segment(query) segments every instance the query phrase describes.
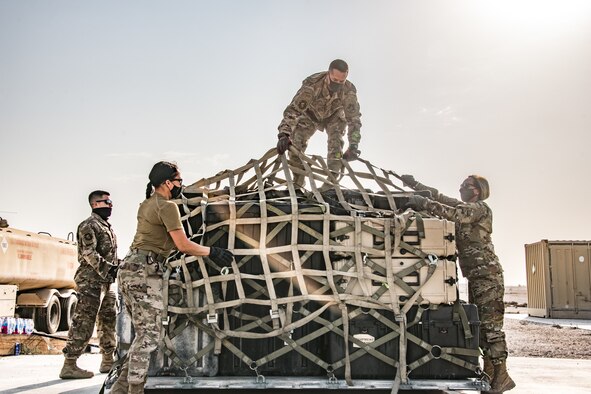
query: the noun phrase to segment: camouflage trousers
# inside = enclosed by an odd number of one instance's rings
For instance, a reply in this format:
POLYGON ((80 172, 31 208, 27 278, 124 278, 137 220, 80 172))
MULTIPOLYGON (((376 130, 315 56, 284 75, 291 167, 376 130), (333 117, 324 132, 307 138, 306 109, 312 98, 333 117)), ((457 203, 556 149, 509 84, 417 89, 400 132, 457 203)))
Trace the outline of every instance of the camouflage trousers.
POLYGON ((115 330, 116 318, 116 310, 115 306, 116 300, 114 292, 109 290, 110 284, 100 277, 93 268, 83 263, 78 269, 75 276, 77 291, 78 302, 72 319, 72 323, 68 335, 68 340, 63 352, 66 358, 78 358, 86 348, 94 330, 96 321, 100 349, 101 353, 112 353, 116 346, 115 330))
MULTIPOLYGON (((343 151, 346 122, 339 117, 333 116, 329 120, 322 124, 318 124, 308 119, 301 119, 292 133, 291 137, 294 146, 302 152, 306 151, 310 138, 315 134, 316 130, 326 130, 328 138, 327 143, 327 163, 328 169, 332 171, 335 175, 342 171, 342 167, 341 160, 343 151)), ((298 174, 294 174, 294 183, 304 187, 305 176, 298 174)), ((303 167, 300 161, 290 155, 290 159, 294 160, 294 165, 303 170, 303 167)))
POLYGON ((468 277, 469 297, 469 302, 477 305, 479 316, 481 322, 480 329, 480 346, 484 353, 485 357, 489 357, 495 365, 506 360, 508 353, 504 330, 503 329, 504 319, 504 283, 502 271, 483 277, 468 277))
POLYGON ((163 281, 161 275, 155 274, 151 271, 151 267, 147 263, 147 257, 133 253, 130 253, 119 268, 118 277, 119 289, 123 298, 126 309, 130 316, 135 332, 135 336, 127 354, 127 359, 123 367, 128 367, 128 375, 127 379, 130 384, 144 383, 147 377, 151 353, 158 348, 161 339, 162 327, 162 322, 161 318, 164 307, 163 300, 163 281))

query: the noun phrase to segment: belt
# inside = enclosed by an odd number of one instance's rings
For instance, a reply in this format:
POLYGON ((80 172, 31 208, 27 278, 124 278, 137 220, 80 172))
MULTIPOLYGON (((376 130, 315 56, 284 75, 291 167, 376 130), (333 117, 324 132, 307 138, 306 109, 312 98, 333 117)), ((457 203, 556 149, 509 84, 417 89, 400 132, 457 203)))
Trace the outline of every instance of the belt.
POLYGON ((130 251, 133 253, 148 257, 160 263, 162 263, 168 258, 164 256, 151 251, 144 250, 140 249, 131 249, 130 251))

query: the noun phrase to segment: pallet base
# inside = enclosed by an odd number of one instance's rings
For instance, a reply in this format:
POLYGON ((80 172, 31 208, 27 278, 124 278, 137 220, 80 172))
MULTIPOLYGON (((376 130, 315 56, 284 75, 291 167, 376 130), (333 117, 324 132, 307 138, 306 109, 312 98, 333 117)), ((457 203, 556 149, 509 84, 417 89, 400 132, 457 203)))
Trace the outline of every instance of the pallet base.
MULTIPOLYGON (((393 380, 353 380, 353 385, 349 387, 344 380, 329 380, 325 378, 291 377, 250 377, 252 378, 220 376, 207 378, 149 377, 145 385, 146 389, 202 390, 223 389, 233 390, 238 389, 316 389, 351 390, 378 390, 391 389, 393 385, 393 380)), ((451 390, 456 391, 463 390, 486 391, 490 389, 490 385, 486 381, 474 379, 458 380, 428 380, 410 380, 400 386, 400 390, 451 390)))

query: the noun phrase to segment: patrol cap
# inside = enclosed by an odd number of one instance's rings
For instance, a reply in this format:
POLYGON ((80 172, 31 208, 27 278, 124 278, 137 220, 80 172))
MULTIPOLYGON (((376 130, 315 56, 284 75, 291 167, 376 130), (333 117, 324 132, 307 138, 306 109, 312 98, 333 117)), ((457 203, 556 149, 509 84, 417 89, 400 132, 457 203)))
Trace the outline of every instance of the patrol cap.
POLYGON ((473 179, 475 183, 475 185, 480 191, 480 200, 484 200, 488 198, 490 195, 490 189, 489 184, 486 178, 483 177, 478 175, 470 175, 469 177, 473 179))

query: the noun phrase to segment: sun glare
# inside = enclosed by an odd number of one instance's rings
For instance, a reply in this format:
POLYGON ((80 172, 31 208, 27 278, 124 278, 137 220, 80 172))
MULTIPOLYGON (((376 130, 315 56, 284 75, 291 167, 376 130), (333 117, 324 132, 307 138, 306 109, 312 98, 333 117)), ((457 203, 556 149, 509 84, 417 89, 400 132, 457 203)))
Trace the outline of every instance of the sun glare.
POLYGON ((496 26, 505 26, 507 30, 516 34, 536 34, 542 36, 554 35, 568 32, 587 22, 591 22, 591 1, 581 0, 567 0, 563 1, 555 0, 503 0, 499 1, 476 1, 472 6, 478 7, 478 11, 484 15, 483 20, 496 26))

